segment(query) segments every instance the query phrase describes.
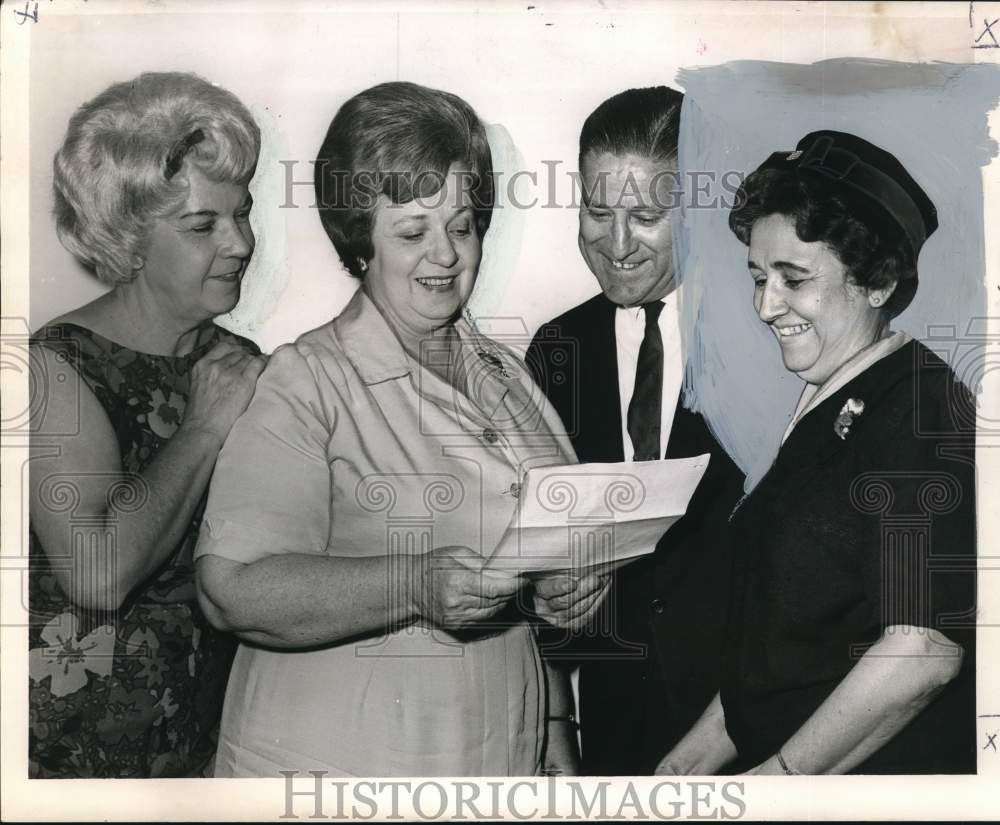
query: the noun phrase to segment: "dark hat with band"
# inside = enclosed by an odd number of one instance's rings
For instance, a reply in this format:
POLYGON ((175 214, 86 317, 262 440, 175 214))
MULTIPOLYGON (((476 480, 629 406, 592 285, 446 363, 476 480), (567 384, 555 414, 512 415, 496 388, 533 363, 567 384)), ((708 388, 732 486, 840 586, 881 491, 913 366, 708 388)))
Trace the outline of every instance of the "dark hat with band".
POLYGON ((902 230, 909 241, 915 261, 924 242, 938 227, 936 208, 926 193, 892 154, 854 135, 825 130, 810 133, 799 141, 795 151, 773 153, 760 168, 793 169, 798 173, 814 174, 839 182, 863 195, 887 213, 902 230))

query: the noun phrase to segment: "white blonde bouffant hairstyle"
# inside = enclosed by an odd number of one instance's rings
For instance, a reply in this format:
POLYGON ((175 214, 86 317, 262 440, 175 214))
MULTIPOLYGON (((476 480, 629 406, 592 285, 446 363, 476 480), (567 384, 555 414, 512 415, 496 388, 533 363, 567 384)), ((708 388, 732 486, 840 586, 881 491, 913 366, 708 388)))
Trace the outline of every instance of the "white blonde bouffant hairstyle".
POLYGON ((186 174, 177 174, 186 160, 215 182, 245 184, 253 177, 260 149, 260 132, 249 110, 231 93, 191 73, 145 73, 132 80, 114 84, 78 109, 71 119, 64 141, 54 160, 54 211, 58 235, 63 246, 107 284, 129 283, 137 274, 135 258, 143 254, 150 220, 176 209, 187 196, 189 186, 186 174))

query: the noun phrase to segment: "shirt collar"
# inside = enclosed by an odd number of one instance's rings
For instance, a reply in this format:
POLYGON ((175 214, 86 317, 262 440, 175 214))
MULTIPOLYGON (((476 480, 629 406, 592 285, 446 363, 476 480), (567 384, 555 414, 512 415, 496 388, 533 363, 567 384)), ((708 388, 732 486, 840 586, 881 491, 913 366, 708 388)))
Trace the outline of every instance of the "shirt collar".
MULTIPOLYGON (((664 318, 670 313, 677 313, 679 304, 679 294, 681 287, 679 284, 675 289, 671 290, 668 294, 658 301, 665 306, 659 318, 664 318)), ((627 307, 615 304, 611 305, 615 307, 616 312, 629 318, 636 321, 644 317, 643 304, 627 307)))
MULTIPOLYGON (((409 357, 376 306, 360 287, 334 322, 336 333, 351 364, 367 386, 406 376, 420 368, 409 357)), ((516 366, 512 363, 510 354, 479 332, 470 314, 464 311, 454 324, 462 342, 462 357, 466 360, 467 376, 474 376, 469 389, 476 392, 476 402, 491 416, 502 402, 510 385, 516 383, 516 366)))
POLYGON ((405 376, 411 372, 411 366, 402 346, 371 299, 360 287, 334 322, 336 333, 351 364, 366 385, 370 385, 405 376))

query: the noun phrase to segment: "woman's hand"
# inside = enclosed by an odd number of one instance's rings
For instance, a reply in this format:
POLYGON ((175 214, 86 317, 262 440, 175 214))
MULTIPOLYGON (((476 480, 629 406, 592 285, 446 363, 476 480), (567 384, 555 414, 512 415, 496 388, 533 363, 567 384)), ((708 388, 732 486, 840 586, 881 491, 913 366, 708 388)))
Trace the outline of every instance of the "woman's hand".
MULTIPOLYGON (((886 628, 882 636, 862 657, 806 721, 781 747, 782 758, 793 772, 812 775, 845 773, 856 768, 885 745, 923 711, 960 671, 964 650, 936 629, 913 626, 895 625, 886 628)), ((775 755, 753 769, 758 774, 783 773, 775 755)))
POLYGON ((786 773, 781 767, 776 755, 773 755, 761 763, 740 775, 758 775, 777 776, 786 775, 786 773))
POLYGON ((557 627, 570 630, 578 630, 584 626, 600 605, 610 586, 611 578, 610 573, 591 573, 581 576, 565 573, 560 573, 538 579, 534 581, 533 598, 535 613, 545 621, 557 627))
POLYGON ((194 365, 191 372, 191 386, 184 424, 190 429, 197 429, 213 433, 220 441, 224 441, 237 418, 245 411, 253 395, 257 380, 266 365, 266 358, 255 356, 233 343, 224 341, 217 344, 194 365))
POLYGON ((658 764, 654 771, 654 775, 661 776, 681 776, 686 774, 671 758, 668 753, 658 764))
POLYGON ((725 725, 725 717, 720 695, 716 694, 712 701, 691 729, 661 760, 654 771, 655 775, 679 776, 686 775, 714 775, 737 756, 736 748, 729 737, 725 725))
POLYGON ((412 558, 412 565, 410 594, 414 609, 420 618, 438 627, 449 629, 465 628, 498 614, 523 585, 525 581, 517 576, 506 576, 484 570, 485 559, 467 547, 445 546, 412 558))
POLYGON ((31 358, 37 361, 37 374, 46 377, 46 391, 32 418, 32 468, 30 510, 32 525, 54 564, 55 576, 69 599, 78 606, 105 610, 119 607, 133 590, 161 567, 187 532, 213 470, 220 446, 236 418, 246 408, 264 361, 227 342, 215 347, 192 368, 193 378, 184 422, 140 473, 126 473, 113 423, 96 396, 75 370, 68 373, 55 352, 43 346, 31 348, 31 358), (51 482, 64 477, 76 501, 75 508, 53 506, 51 482), (73 549, 71 519, 87 515, 87 532, 80 553, 73 549), (111 490, 127 490, 137 506, 121 509, 112 506, 111 490), (109 530, 116 540, 108 543, 109 530), (86 572, 99 569, 100 576, 86 572))
POLYGON ((209 553, 197 559, 198 594, 203 611, 214 626, 255 644, 281 649, 293 649, 329 644, 378 632, 390 632, 417 621, 447 629, 467 628, 500 612, 524 583, 517 577, 500 577, 483 570, 484 560, 466 547, 442 547, 420 555, 393 554, 362 558, 288 552, 264 557, 246 564, 209 553))

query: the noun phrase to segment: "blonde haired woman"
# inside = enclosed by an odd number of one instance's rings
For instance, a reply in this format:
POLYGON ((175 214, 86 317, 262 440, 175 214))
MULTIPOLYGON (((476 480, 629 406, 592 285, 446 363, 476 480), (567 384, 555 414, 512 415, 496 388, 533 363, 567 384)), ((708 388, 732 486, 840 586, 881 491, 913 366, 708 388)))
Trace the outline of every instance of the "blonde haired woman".
POLYGON ((55 213, 61 243, 112 289, 101 297, 46 324, 32 339, 33 372, 42 390, 33 420, 30 492, 30 774, 33 778, 198 776, 210 762, 232 650, 232 641, 210 629, 195 601, 191 551, 211 470, 229 429, 248 404, 263 362, 255 345, 214 325, 211 319, 234 308, 254 245, 248 187, 259 155, 260 134, 249 112, 234 95, 191 74, 155 73, 112 86, 76 111, 54 163, 55 213))

